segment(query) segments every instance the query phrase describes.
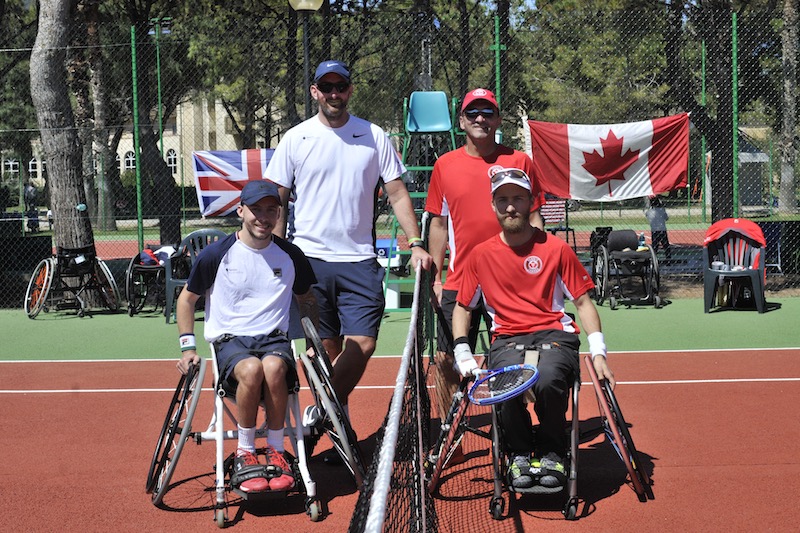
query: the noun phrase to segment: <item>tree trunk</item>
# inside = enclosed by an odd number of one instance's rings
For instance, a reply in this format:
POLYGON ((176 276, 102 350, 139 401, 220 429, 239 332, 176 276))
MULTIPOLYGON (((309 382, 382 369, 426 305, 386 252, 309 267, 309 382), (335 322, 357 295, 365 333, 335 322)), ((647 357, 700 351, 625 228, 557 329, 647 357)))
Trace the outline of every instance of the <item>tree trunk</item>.
POLYGON ((85 207, 86 199, 82 184, 81 159, 81 147, 75 128, 74 118, 66 85, 66 57, 69 23, 72 17, 70 0, 40 0, 39 27, 30 60, 31 93, 48 167, 48 185, 55 222, 54 235, 55 244, 64 247, 78 247, 90 245, 94 242, 90 221, 85 207))
POLYGON ((798 15, 798 0, 784 0, 783 9, 782 54, 783 79, 784 83, 782 116, 783 115, 780 146, 781 168, 779 195, 779 212, 793 213, 797 210, 796 192, 796 181, 794 171, 796 160, 796 149, 794 141, 796 125, 797 87, 796 77, 797 73, 798 15))

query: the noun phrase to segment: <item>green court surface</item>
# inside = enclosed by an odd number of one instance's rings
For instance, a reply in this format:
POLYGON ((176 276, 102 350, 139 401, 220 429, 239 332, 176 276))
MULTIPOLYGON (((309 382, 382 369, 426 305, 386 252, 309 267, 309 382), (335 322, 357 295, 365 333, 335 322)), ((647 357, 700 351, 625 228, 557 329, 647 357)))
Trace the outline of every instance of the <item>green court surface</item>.
MULTIPOLYGON (((797 323, 800 312, 800 298, 767 298, 773 310, 763 314, 748 310, 727 310, 704 314, 702 299, 677 299, 660 309, 649 307, 621 307, 612 312, 607 305, 599 308, 609 352, 624 351, 785 348, 800 346, 797 323)), ((125 313, 109 314, 99 311, 81 319, 69 311, 42 313, 33 320, 20 310, 0 310, 0 331, 2 335, 0 346, 0 360, 178 359, 179 355, 177 325, 166 325, 162 314, 144 312, 131 317, 125 313)), ((406 312, 387 313, 381 329, 376 356, 394 356, 402 354, 407 334, 410 315, 406 312)), ((208 346, 200 343, 200 355, 208 355, 208 346)), ((202 331, 202 322, 198 320, 196 330, 198 337, 202 331)))

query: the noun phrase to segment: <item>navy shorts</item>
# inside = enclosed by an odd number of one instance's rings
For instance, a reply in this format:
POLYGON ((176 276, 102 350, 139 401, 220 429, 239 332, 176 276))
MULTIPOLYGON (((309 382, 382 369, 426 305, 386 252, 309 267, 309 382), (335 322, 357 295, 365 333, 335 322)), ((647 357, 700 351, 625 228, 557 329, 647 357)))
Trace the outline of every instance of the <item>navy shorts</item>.
POLYGON ((221 384, 226 393, 235 394, 238 383, 232 374, 235 366, 241 361, 250 357, 256 357, 260 359, 269 356, 275 356, 281 358, 287 365, 286 381, 290 392, 298 390, 298 381, 295 360, 292 353, 290 341, 285 333, 276 331, 268 335, 242 336, 225 335, 214 342, 215 352, 220 375, 221 384))
POLYGON ((374 258, 354 263, 342 262, 329 262, 313 258, 308 258, 318 281, 312 288, 317 299, 320 316, 319 334, 322 339, 346 336, 363 336, 377 338, 385 306, 383 286, 385 270, 374 258))

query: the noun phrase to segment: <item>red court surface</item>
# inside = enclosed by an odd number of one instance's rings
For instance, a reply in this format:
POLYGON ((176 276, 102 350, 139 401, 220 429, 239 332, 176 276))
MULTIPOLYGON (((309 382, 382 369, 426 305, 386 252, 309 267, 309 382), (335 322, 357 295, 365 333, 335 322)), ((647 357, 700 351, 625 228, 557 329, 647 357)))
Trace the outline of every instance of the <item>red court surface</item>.
MULTIPOLYGON (((793 501, 800 492, 800 476, 798 407, 800 403, 800 353, 796 350, 767 350, 763 351, 624 353, 611 355, 612 366, 620 382, 615 390, 652 480, 655 499, 641 503, 626 482, 624 468, 602 436, 582 442, 579 457, 579 520, 567 523, 557 509, 530 496, 514 501, 502 521, 494 521, 488 513, 491 490, 488 454, 476 452, 473 460, 485 466, 445 474, 436 508, 443 531, 796 531, 800 509, 793 501)), ((177 376, 173 361, 143 362, 92 362, 0 363, 0 415, 5 425, 0 448, 3 452, 2 490, 7 512, 3 531, 214 531, 212 510, 214 445, 186 443, 163 509, 154 507, 144 489, 148 466, 177 376)), ((231 506, 232 531, 345 532, 358 495, 344 467, 328 467, 316 455, 309 465, 329 514, 322 523, 311 523, 303 512, 302 497, 273 500, 259 507, 231 506)), ((365 452, 371 456, 375 432, 385 416, 399 360, 395 358, 375 358, 351 402, 351 416, 365 452)), ((598 410, 591 387, 583 385, 580 397, 580 418, 585 428, 597 423, 598 410)), ((213 401, 211 391, 203 391, 193 427, 207 425, 213 401)), ((310 402, 310 394, 304 389, 301 402, 310 402)), ((323 439, 317 451, 330 447, 323 439)))

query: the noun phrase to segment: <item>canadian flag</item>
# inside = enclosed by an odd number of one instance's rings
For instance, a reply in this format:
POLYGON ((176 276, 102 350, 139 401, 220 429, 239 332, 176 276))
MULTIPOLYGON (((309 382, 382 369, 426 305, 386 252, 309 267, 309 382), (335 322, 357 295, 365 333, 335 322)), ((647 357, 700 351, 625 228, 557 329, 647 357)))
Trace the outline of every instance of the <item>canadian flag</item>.
POLYGON ((689 149, 689 115, 683 114, 640 122, 605 125, 586 125, 562 124, 528 120, 525 130, 528 143, 528 153, 531 157, 542 189, 558 197, 594 201, 615 201, 648 196, 686 187, 689 149))

